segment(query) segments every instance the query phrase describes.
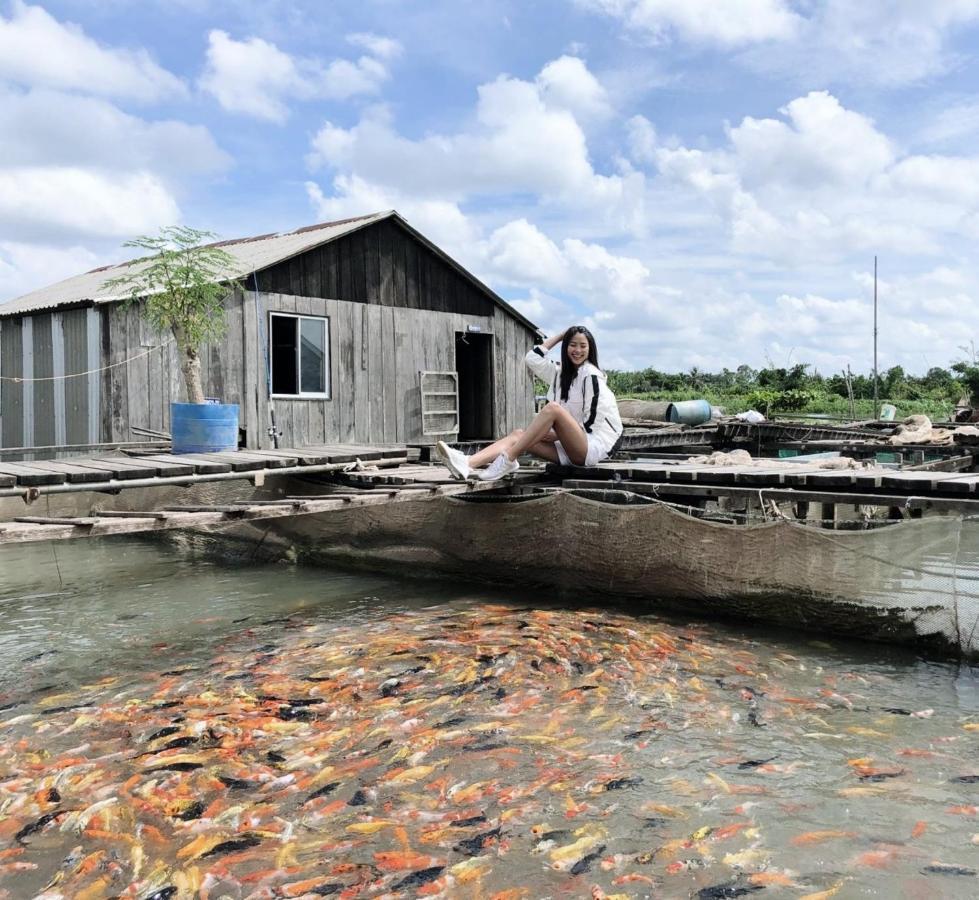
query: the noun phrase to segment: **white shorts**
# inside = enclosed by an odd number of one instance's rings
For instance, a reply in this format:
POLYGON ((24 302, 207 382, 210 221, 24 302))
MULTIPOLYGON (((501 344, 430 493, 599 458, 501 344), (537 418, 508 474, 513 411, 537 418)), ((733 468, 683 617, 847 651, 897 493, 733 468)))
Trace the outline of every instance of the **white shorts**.
MULTIPOLYGON (((599 442, 595 436, 591 435, 587 435, 587 441, 588 447, 584 464, 586 466, 595 466, 609 455, 603 444, 599 442)), ((561 465, 566 466, 576 465, 569 458, 560 441, 555 441, 554 446, 557 451, 559 459, 561 465)))

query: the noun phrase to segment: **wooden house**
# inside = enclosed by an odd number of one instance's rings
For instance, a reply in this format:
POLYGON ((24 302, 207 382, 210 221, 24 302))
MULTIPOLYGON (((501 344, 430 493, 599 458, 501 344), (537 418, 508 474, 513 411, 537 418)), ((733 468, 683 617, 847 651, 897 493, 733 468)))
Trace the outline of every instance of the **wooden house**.
MULTIPOLYGON (((533 413, 533 381, 522 360, 535 338, 537 327, 392 211, 218 244, 236 260, 234 273, 246 289, 228 296, 226 335, 203 350, 202 359, 206 395, 240 406, 241 446, 264 449, 273 445, 273 421, 281 447, 328 443, 429 443, 443 437, 460 440, 489 438, 526 422, 533 413)), ((137 307, 103 285, 122 269, 112 265, 74 277, 0 305, 0 448, 81 446, 134 440, 133 428, 168 432, 170 402, 186 400, 172 337, 151 332, 137 307)))

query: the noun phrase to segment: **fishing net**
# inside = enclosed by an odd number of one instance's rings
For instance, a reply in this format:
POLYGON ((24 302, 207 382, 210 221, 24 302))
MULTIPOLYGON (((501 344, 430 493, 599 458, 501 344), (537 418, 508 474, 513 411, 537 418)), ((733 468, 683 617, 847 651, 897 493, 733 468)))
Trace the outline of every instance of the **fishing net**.
POLYGON ((455 498, 360 509, 283 520, 282 527, 313 556, 332 561, 411 564, 421 573, 430 570, 574 591, 578 600, 620 599, 698 615, 747 618, 806 629, 929 647, 938 651, 979 656, 979 519, 937 516, 864 531, 833 531, 782 519, 755 525, 730 525, 699 519, 662 504, 616 505, 560 492, 511 502, 473 502, 455 498))

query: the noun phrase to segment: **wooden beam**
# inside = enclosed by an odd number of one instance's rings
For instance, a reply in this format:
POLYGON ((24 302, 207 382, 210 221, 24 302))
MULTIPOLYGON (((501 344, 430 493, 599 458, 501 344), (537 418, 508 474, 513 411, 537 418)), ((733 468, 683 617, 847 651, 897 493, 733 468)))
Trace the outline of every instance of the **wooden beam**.
POLYGON ((720 497, 737 497, 768 498, 787 503, 805 502, 830 503, 915 509, 930 509, 948 511, 979 511, 979 500, 938 497, 834 492, 765 487, 753 488, 719 485, 683 484, 664 482, 612 482, 604 480, 567 479, 562 482, 562 486, 573 489, 623 489, 652 496, 676 497, 703 497, 714 500, 720 497))

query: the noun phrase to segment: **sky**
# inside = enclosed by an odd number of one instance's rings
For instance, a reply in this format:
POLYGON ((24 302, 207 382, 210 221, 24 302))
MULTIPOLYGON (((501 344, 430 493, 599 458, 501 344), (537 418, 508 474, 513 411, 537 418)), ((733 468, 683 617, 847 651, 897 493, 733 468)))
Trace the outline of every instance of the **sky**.
POLYGON ((974 356, 979 324, 979 0, 374 0, 50 0, 0 0, 0 302, 129 255, 123 242, 178 222, 233 239, 392 208, 550 334, 580 321, 593 329, 605 368, 680 371, 808 363, 824 374, 872 368, 874 259, 878 258, 879 364, 918 373, 974 356))

